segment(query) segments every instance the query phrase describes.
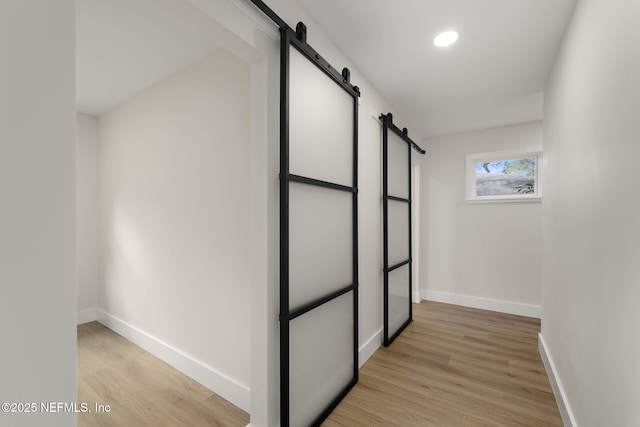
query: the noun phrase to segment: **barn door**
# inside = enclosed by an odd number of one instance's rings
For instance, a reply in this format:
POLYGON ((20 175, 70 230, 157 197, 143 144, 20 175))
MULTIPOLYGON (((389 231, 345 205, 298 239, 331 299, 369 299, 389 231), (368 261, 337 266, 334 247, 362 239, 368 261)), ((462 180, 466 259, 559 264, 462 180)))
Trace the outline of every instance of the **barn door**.
POLYGON ((412 286, 411 189, 411 153, 412 141, 407 137, 406 130, 400 131, 392 122, 392 114, 381 115, 383 128, 383 197, 384 281, 384 345, 388 346, 412 320, 412 308, 411 304, 412 286))
POLYGON ((288 27, 281 29, 281 130, 280 213, 281 275, 280 292, 281 422, 283 426, 300 426, 319 425, 358 380, 358 276, 357 199, 357 113, 359 90, 350 84, 349 70, 336 71, 307 44, 305 27, 300 22, 295 32, 288 27))

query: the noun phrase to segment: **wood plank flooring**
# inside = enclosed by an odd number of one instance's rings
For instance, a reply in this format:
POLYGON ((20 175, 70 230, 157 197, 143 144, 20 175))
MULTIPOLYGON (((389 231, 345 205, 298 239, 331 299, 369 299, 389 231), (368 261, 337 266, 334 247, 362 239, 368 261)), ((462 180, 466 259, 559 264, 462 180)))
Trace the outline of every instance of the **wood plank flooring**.
MULTIPOLYGON (((379 349, 360 371, 360 381, 324 423, 326 427, 379 426, 434 426, 445 427, 468 426, 563 426, 537 347, 537 334, 540 329, 540 320, 426 301, 414 306, 414 321, 390 347, 379 349)), ((111 413, 78 414, 78 426, 246 426, 249 422, 248 415, 201 385, 100 324, 93 322, 78 327, 78 400, 82 402, 110 404, 111 413)))
POLYGON ((249 415, 198 383, 116 333, 96 322, 78 326, 78 401, 88 403, 92 413, 78 413, 78 426, 231 426, 246 426, 249 422, 249 415), (110 405, 110 412, 96 413, 94 403, 110 405))
POLYGON ((414 321, 389 348, 380 348, 361 369, 359 382, 322 425, 329 427, 350 426, 563 426, 537 347, 537 336, 541 323, 536 319, 424 301, 413 306, 414 321))

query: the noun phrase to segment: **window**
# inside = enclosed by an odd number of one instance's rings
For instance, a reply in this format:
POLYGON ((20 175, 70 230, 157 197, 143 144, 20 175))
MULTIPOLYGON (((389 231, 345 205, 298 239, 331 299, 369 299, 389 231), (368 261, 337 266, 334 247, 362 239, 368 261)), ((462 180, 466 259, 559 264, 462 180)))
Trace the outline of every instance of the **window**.
POLYGON ((539 161, 542 156, 542 150, 537 147, 524 150, 476 154, 466 156, 466 202, 511 202, 540 201, 542 196, 539 174, 539 161))

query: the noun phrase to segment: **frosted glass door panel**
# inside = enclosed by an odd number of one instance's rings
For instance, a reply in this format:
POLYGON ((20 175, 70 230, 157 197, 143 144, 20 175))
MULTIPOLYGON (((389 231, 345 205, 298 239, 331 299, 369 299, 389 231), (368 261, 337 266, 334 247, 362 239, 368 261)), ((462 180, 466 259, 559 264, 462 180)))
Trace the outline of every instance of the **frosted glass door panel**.
POLYGON ((389 267, 409 259, 409 204, 405 202, 401 202, 392 200, 388 200, 388 263, 389 267))
POLYGON ((293 47, 290 51, 289 145, 290 155, 290 173, 348 186, 353 186, 353 143, 354 99, 293 47))
POLYGON ((314 420, 352 380, 354 375, 353 292, 349 292, 291 321, 290 326, 290 395, 291 427, 308 427, 314 420))
POLYGON ((410 318, 409 307, 409 273, 410 263, 390 272, 389 271, 388 294, 388 309, 389 335, 391 336, 407 322, 410 318))
POLYGON ((402 139, 393 132, 387 132, 387 175, 388 195, 408 199, 409 197, 409 174, 408 170, 409 154, 409 145, 402 139))
POLYGON ((352 284, 353 279, 352 268, 353 259, 352 248, 353 233, 352 216, 353 202, 352 193, 292 182, 290 186, 289 217, 289 250, 290 254, 289 265, 289 304, 291 310, 352 284))

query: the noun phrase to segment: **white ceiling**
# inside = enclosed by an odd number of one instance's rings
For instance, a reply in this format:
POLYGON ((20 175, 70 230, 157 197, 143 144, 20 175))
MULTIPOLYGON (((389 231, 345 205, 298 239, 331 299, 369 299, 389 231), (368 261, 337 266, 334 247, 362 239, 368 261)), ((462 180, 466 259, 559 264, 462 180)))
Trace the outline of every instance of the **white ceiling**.
MULTIPOLYGON (((409 122, 410 134, 425 137, 542 119, 542 91, 576 0, 405 0, 394 2, 387 0, 297 0, 338 46, 397 109, 409 122), (461 35, 459 42, 448 48, 435 48, 432 38, 443 29, 457 29, 461 35)), ((146 88, 200 59, 219 47, 218 35, 210 19, 188 1, 180 0, 77 0, 77 90, 78 110, 93 115, 99 115, 146 88)), ((313 36, 310 32, 309 39, 313 45, 313 36)))
MULTIPOLYGON (((378 0, 297 0, 300 4, 325 31, 337 45, 414 127, 410 132, 425 137, 542 119, 542 92, 576 0, 404 0, 400 1, 378 0), (447 29, 456 29, 460 34, 459 42, 449 48, 436 48, 431 41, 440 32, 447 29)), ((308 37, 311 44, 313 39, 311 32, 308 37)))
POLYGON ((218 48, 216 32, 211 23, 211 19, 186 1, 180 0, 77 0, 76 28, 77 32, 77 97, 78 111, 97 116, 161 80, 193 63, 218 48))

